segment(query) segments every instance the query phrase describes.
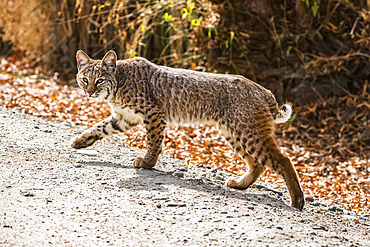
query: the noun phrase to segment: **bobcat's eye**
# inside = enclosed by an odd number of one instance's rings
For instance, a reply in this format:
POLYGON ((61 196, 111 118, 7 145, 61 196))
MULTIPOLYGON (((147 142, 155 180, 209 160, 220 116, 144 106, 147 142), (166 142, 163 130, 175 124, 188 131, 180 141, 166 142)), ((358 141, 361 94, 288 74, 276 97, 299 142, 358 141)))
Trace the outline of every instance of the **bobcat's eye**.
POLYGON ((88 79, 89 78, 85 77, 82 79, 84 83, 88 84, 88 79))
POLYGON ((98 79, 95 83, 95 85, 101 84, 103 81, 103 79, 98 79))

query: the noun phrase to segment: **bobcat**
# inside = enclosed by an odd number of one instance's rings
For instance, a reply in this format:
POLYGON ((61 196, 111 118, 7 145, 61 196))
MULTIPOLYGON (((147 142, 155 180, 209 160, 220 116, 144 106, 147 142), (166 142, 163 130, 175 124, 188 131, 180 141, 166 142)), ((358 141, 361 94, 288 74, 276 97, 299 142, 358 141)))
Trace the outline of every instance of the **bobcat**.
POLYGON ((295 170, 289 159, 282 154, 274 138, 274 124, 287 121, 292 111, 291 105, 285 104, 279 109, 273 94, 265 88, 242 76, 234 75, 215 74, 155 65, 144 58, 135 58, 117 61, 117 54, 113 51, 107 52, 102 60, 93 60, 83 51, 79 50, 76 55, 78 66, 77 82, 89 97, 108 100, 113 114, 84 132, 73 140, 71 146, 76 149, 85 148, 110 135, 123 132, 143 122, 147 131, 147 142, 148 150, 144 158, 138 157, 134 162, 134 167, 139 168, 151 169, 156 163, 162 147, 166 123, 171 122, 209 123, 217 125, 223 135, 239 155, 245 159, 249 166, 249 172, 238 179, 232 178, 226 182, 226 186, 238 189, 246 189, 255 182, 267 167, 275 171, 283 177, 290 194, 292 207, 302 210, 304 205, 304 196, 295 170))

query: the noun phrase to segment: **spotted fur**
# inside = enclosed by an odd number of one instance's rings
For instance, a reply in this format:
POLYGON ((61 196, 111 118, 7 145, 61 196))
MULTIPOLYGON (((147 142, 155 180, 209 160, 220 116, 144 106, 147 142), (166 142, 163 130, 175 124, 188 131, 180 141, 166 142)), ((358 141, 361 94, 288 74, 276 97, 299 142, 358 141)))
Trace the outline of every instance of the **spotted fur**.
POLYGON ((135 58, 124 60, 118 60, 115 52, 109 51, 102 60, 92 60, 82 51, 78 51, 76 56, 79 70, 76 81, 89 97, 101 98, 108 101, 112 109, 112 115, 108 118, 89 129, 72 141, 72 148, 84 148, 107 136, 125 131, 141 123, 146 126, 148 150, 144 158, 137 158, 134 163, 134 167, 152 168, 156 163, 161 150, 166 124, 171 122, 180 123, 209 123, 216 124, 226 139, 236 151, 245 159, 249 166, 249 172, 238 179, 232 178, 225 184, 231 188, 247 189, 262 173, 267 168, 274 170, 284 178, 291 197, 291 205, 301 210, 304 205, 304 198, 295 169, 288 158, 282 154, 274 138, 274 127, 275 123, 285 122, 291 115, 291 105, 284 105, 279 109, 273 94, 261 86, 241 76, 206 73, 189 70, 171 68, 156 65, 143 58, 135 58))

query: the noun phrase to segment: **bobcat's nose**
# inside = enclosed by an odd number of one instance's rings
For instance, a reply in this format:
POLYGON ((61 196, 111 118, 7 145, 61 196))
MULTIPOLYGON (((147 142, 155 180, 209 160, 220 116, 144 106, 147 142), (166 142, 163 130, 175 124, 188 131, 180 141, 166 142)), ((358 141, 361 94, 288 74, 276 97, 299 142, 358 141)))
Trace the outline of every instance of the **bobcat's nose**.
POLYGON ((87 91, 88 95, 91 96, 94 92, 95 91, 87 91))

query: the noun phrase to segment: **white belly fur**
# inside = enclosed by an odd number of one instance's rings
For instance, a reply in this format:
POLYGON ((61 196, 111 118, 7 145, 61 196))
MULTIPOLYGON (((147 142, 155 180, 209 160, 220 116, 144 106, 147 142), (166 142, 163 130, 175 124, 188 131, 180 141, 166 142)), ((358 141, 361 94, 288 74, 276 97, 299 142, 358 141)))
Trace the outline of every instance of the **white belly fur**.
POLYGON ((111 106, 112 111, 112 115, 115 116, 120 115, 124 118, 130 122, 134 123, 138 123, 138 124, 143 122, 143 115, 139 113, 134 113, 136 112, 128 107, 126 107, 124 108, 116 106, 111 106))

